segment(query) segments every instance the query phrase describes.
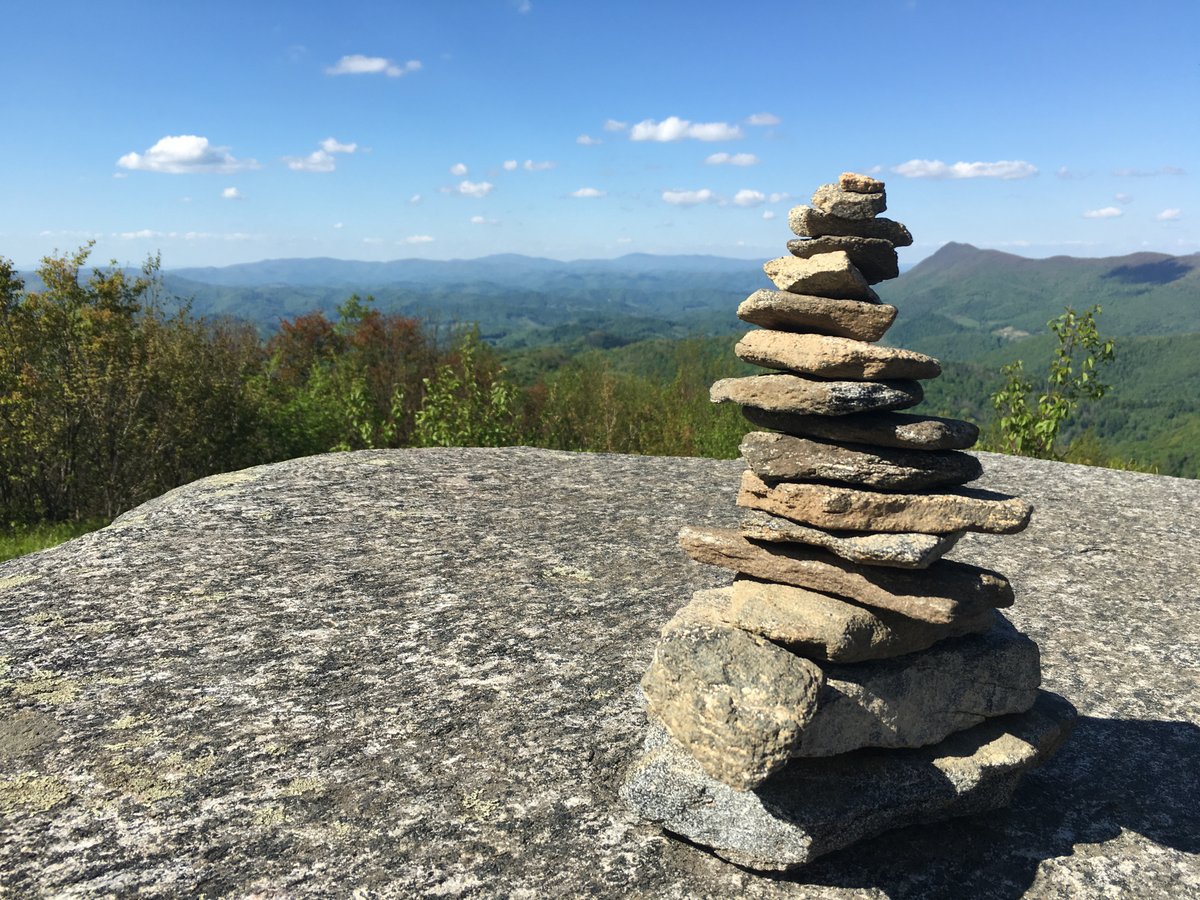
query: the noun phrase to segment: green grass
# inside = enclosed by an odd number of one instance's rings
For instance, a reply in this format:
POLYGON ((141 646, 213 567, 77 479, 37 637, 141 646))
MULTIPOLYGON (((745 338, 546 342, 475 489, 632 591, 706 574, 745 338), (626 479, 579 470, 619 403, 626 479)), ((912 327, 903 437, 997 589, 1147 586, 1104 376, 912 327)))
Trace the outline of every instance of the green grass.
POLYGON ((0 562, 48 548, 105 526, 107 522, 103 520, 84 520, 79 522, 57 523, 40 523, 36 525, 16 525, 0 530, 0 562))

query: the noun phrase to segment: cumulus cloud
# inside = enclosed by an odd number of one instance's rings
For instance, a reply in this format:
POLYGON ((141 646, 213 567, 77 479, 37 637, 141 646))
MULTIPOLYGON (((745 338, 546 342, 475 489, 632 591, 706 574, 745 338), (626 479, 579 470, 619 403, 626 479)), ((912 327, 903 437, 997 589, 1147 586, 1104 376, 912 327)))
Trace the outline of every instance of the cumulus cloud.
POLYGON ((571 192, 570 196, 576 198, 597 198, 605 196, 606 192, 597 189, 592 187, 581 187, 575 191, 571 192))
POLYGON ((752 114, 746 119, 746 123, 753 126, 774 126, 781 124, 781 119, 776 115, 766 112, 752 114))
POLYGON ((290 170, 314 173, 326 173, 334 171, 336 167, 336 162, 334 156, 324 150, 320 149, 304 157, 290 156, 284 156, 283 160, 290 170))
POLYGON ((465 176, 468 172, 468 167, 464 164, 460 162, 451 166, 449 170, 450 174, 460 177, 465 176))
POLYGON ((259 167, 254 159, 239 160, 232 156, 227 147, 213 146, 205 137, 194 135, 164 136, 142 154, 131 152, 120 157, 117 162, 118 166, 125 169, 177 174, 200 173, 226 173, 259 167))
POLYGON ((1110 218, 1122 216, 1122 211, 1117 207, 1109 206, 1103 208, 1086 211, 1082 214, 1084 218, 1110 218))
POLYGON ((503 162, 502 166, 505 171, 515 171, 518 167, 518 162, 515 160, 507 160, 503 162))
POLYGON ((420 204, 422 201, 422 195, 419 193, 415 193, 410 197, 408 202, 413 205, 420 204))
POLYGON ((648 119, 634 125, 630 130, 630 140, 637 141, 671 142, 687 139, 694 139, 707 142, 736 139, 742 137, 741 129, 737 126, 719 122, 709 123, 693 123, 675 116, 671 116, 659 122, 648 119))
POLYGON ((1171 221, 1181 219, 1181 210, 1177 208, 1167 208, 1156 214, 1155 218, 1159 221, 1171 221))
POLYGON ((756 190, 748 189, 740 189, 734 196, 732 200, 732 204, 742 207, 748 208, 758 206, 767 201, 766 195, 756 190))
POLYGON ((719 152, 710 155, 705 159, 705 163, 711 165, 718 165, 725 164, 737 166, 748 166, 758 164, 759 160, 754 154, 748 153, 743 153, 731 154, 724 152, 719 152))
POLYGON ((1037 174, 1037 168, 1029 162, 1021 160, 988 162, 957 162, 949 165, 939 160, 914 159, 891 168, 892 172, 908 178, 952 179, 995 178, 1006 180, 1026 178, 1037 174))
POLYGON ((603 143, 602 139, 594 138, 586 133, 579 135, 576 139, 576 143, 585 146, 595 146, 603 143))
POLYGON ((470 218, 471 224, 480 225, 494 225, 498 224, 497 220, 487 218, 481 215, 475 215, 470 218))
POLYGON ((494 185, 488 182, 472 182, 468 180, 464 180, 459 183, 455 189, 461 195, 479 198, 486 197, 494 189, 494 185))
POLYGON ((712 201, 715 197, 711 189, 706 189, 677 191, 671 190, 664 190, 661 195, 662 199, 667 203, 680 206, 692 206, 712 201))
POLYGON ((429 243, 434 241, 434 237, 427 235, 413 235, 403 238, 402 243, 411 245, 429 243))
POLYGON ((228 187, 223 189, 221 195, 224 199, 235 200, 243 199, 243 195, 237 187, 228 187))
POLYGON ((773 192, 768 197, 768 201, 772 203, 778 203, 790 199, 790 194, 787 192, 773 192))
POLYGON ((765 220, 770 220, 776 218, 776 213, 771 210, 767 210, 762 213, 762 218, 765 220))
POLYGON ((609 118, 605 122, 602 128, 606 131, 613 132, 618 132, 626 130, 628 127, 628 123, 609 118))
POLYGON ((320 142, 320 148, 327 153, 332 154, 340 153, 349 154, 355 153, 359 146, 355 142, 347 143, 341 143, 332 137, 328 137, 320 142))
POLYGON ((1065 180, 1079 179, 1087 177, 1087 173, 1082 173, 1074 171, 1063 165, 1055 172, 1056 177, 1065 180))
POLYGON ((1126 205, 1132 203, 1134 198, 1130 195, 1122 192, 1114 195, 1114 199, 1121 204, 1126 205))
POLYGON ((390 77, 401 77, 407 74, 421 69, 423 64, 418 60, 410 60, 402 64, 395 63, 391 59, 380 57, 371 57, 359 54, 344 56, 335 64, 324 69, 327 75, 342 75, 384 74, 390 77))
POLYGON ((536 162, 530 159, 526 159, 522 167, 527 171, 543 171, 555 168, 556 163, 549 161, 536 162))

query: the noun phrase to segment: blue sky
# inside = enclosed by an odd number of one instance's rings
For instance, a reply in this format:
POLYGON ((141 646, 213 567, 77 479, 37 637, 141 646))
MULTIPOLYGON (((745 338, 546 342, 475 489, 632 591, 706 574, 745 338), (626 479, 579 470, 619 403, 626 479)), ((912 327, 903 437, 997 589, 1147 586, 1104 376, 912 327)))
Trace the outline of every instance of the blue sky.
POLYGON ((48 2, 6 8, 1 107, 7 140, 0 189, 0 254, 28 267, 46 253, 96 239, 96 259, 135 263, 160 250, 165 268, 295 256, 468 258, 505 251, 573 260, 636 252, 768 257, 784 252, 787 210, 844 170, 873 171, 888 184, 889 214, 910 226, 916 241, 901 257, 911 264, 951 239, 1032 256, 1200 252, 1200 3, 1187 2, 933 2, 922 0, 762 3, 493 0, 327 4, 304 2, 48 2))

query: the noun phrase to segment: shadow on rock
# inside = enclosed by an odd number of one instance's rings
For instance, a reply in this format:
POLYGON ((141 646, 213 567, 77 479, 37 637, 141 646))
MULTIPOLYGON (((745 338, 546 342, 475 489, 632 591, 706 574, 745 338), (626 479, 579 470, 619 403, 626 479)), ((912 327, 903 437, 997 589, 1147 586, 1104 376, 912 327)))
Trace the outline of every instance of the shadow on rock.
MULTIPOLYGON (((1034 881, 1041 861, 1071 855, 1076 844, 1097 844, 1117 837, 1126 828, 1159 845, 1192 854, 1200 849, 1200 727, 1183 721, 1111 720, 1081 717, 1072 736, 1048 765, 1027 775, 1009 808, 977 816, 892 831, 837 852, 792 873, 761 876, 800 884, 879 889, 893 900, 913 898, 1020 898, 1034 881)), ((1138 874, 1132 871, 1125 889, 1135 896, 1138 874)))

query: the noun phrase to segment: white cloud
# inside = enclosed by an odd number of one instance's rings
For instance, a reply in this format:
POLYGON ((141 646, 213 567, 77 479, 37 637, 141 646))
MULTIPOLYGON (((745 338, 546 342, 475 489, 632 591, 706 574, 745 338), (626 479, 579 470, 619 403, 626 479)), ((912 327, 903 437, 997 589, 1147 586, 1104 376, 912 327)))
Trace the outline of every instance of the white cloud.
POLYGON ((1181 210, 1177 208, 1167 208, 1156 214, 1155 218, 1159 221, 1171 221, 1181 219, 1181 210))
POLYGON ((1064 165, 1059 167, 1055 173, 1056 177, 1065 180, 1079 179, 1088 177, 1088 173, 1083 173, 1072 170, 1064 165))
POLYGON ((120 239, 125 240, 160 238, 166 236, 166 234, 148 229, 142 229, 137 231, 116 233, 114 236, 120 239))
POLYGON ((891 168, 892 172, 907 178, 953 179, 992 178, 1007 180, 1025 178, 1037 174, 1037 168, 1030 163, 1022 160, 987 162, 958 162, 948 165, 940 160, 914 159, 891 168))
POLYGON ((357 143, 341 143, 332 137, 328 137, 320 142, 320 148, 327 153, 332 154, 338 153, 353 154, 358 148, 357 143))
POLYGON ((606 192, 590 187, 582 187, 570 194, 571 197, 578 198, 597 198, 605 196, 606 192))
POLYGON ((690 206, 705 203, 714 199, 714 194, 710 189, 676 191, 664 190, 661 195, 663 200, 671 205, 690 206))
POLYGON ((1084 218, 1110 218, 1122 216, 1122 210, 1116 207, 1109 206, 1103 208, 1086 211, 1082 214, 1084 218))
POLYGON ((115 172, 112 174, 112 178, 117 179, 125 179, 128 177, 128 173, 124 172, 115 172))
POLYGON ((723 123, 695 123, 672 116, 659 122, 647 119, 633 126, 630 131, 630 140, 637 141, 672 142, 689 138, 704 141, 732 140, 743 136, 740 127, 723 123))
POLYGON ((421 62, 417 60, 410 60, 401 65, 387 58, 379 57, 370 57, 358 54, 344 56, 335 64, 324 69, 327 75, 385 74, 390 77, 400 77, 422 68, 421 62))
POLYGON ((403 239, 401 243, 413 245, 429 243, 434 241, 434 237, 427 235, 412 235, 403 239))
POLYGON ((533 7, 531 0, 520 0, 517 7, 517 12, 524 15, 528 14, 532 11, 533 7))
POLYGON ((221 196, 225 199, 234 200, 243 199, 243 195, 237 187, 228 187, 224 189, 223 188, 221 196))
POLYGON ((543 171, 555 168, 556 163, 549 161, 536 162, 527 158, 522 167, 527 171, 543 171))
POLYGON ((576 139, 576 143, 585 146, 595 146, 603 143, 602 139, 594 138, 587 134, 581 134, 576 139))
POLYGON ((481 215, 475 215, 470 218, 471 224, 480 225, 494 225, 498 224, 497 220, 487 218, 481 215))
POLYGON ((747 124, 755 126, 772 126, 781 124, 781 119, 777 116, 767 112, 753 114, 746 119, 747 124))
POLYGON ((756 190, 748 189, 740 189, 734 196, 732 201, 734 205, 747 208, 758 206, 765 202, 768 198, 763 193, 756 190))
POLYGON ((451 166, 449 170, 450 174, 460 177, 465 176, 468 172, 468 167, 464 164, 460 162, 451 166))
POLYGON ((472 182, 468 180, 464 180, 454 189, 459 193, 463 195, 478 198, 486 197, 493 190, 494 185, 488 182, 472 182))
POLYGON ((615 240, 619 244, 628 244, 632 243, 633 238, 629 237, 619 237, 615 240))
POLYGON ((518 164, 516 160, 507 160, 503 162, 502 166, 505 171, 513 171, 518 168, 518 164))
POLYGON ((626 130, 628 127, 628 123, 609 118, 605 122, 602 128, 606 131, 613 132, 618 132, 626 130))
POLYGON ((344 223, 340 222, 336 222, 338 223, 334 223, 332 227, 336 230, 340 230, 340 229, 344 228, 344 223))
POLYGON ((419 193, 415 193, 410 197, 408 202, 413 205, 420 204, 422 201, 422 195, 419 193))
POLYGON ((767 210, 762 213, 762 218, 765 220, 770 220, 776 218, 776 213, 771 210, 767 210))
POLYGON ((125 169, 177 174, 205 172, 226 173, 259 167, 254 159, 238 160, 229 153, 228 148, 211 145, 207 138, 194 135, 164 136, 143 154, 132 152, 121 156, 117 162, 118 166, 125 169))
POLYGON ((261 239, 266 235, 237 232, 229 233, 217 233, 190 231, 186 232, 161 232, 147 229, 137 231, 113 233, 112 237, 124 240, 155 239, 179 239, 188 241, 201 240, 248 241, 261 239))
POLYGON ((790 199, 790 194, 787 192, 773 192, 768 197, 768 201, 772 203, 777 203, 790 199))
POLYGON ((304 157, 286 156, 282 158, 290 170, 314 173, 326 173, 334 171, 336 167, 336 162, 334 156, 324 150, 320 149, 304 157))
POLYGON ((718 165, 725 164, 737 166, 748 166, 758 164, 759 160, 754 154, 748 153, 743 153, 731 154, 724 152, 719 152, 710 155, 705 159, 705 163, 711 165, 718 165))

